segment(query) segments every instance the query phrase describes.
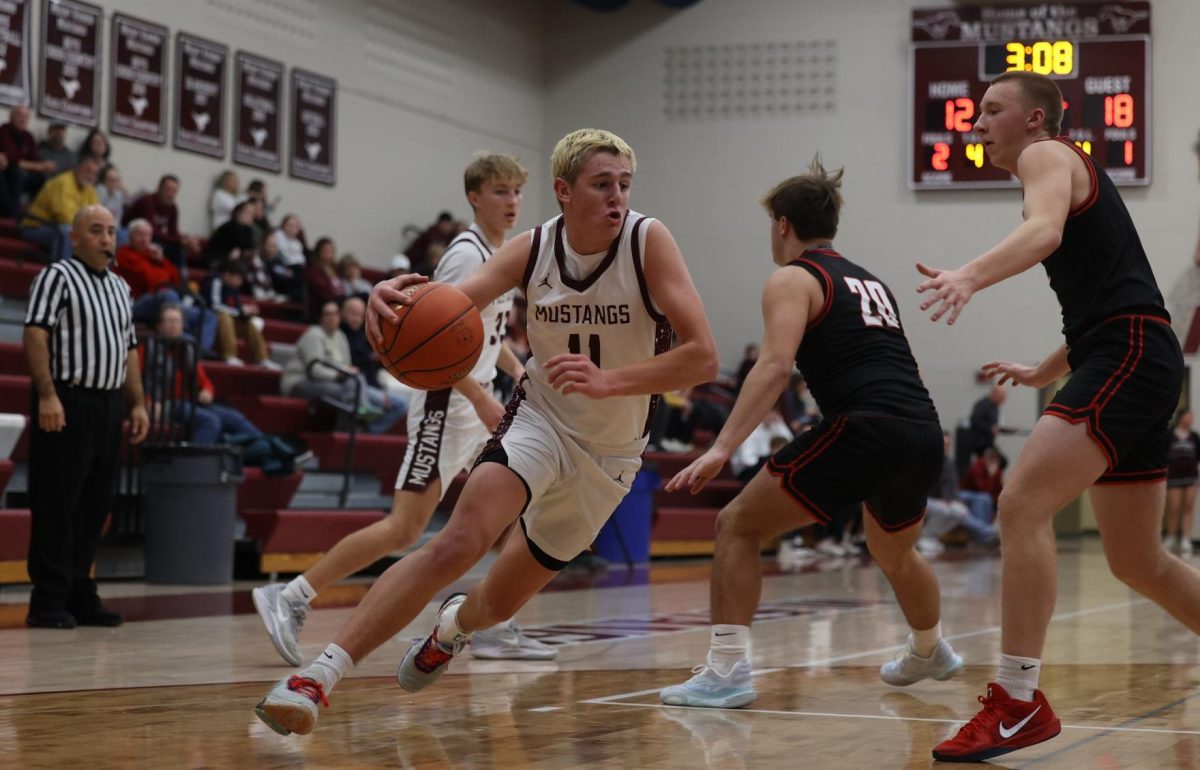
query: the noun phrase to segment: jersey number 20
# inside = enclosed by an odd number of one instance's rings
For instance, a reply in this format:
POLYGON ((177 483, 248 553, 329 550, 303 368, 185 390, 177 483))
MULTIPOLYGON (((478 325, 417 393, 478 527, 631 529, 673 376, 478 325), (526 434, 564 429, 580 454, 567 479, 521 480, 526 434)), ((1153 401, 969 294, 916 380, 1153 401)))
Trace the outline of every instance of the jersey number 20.
POLYGON ((883 285, 879 282, 870 280, 864 281, 851 277, 843 277, 850 291, 860 297, 863 320, 866 325, 879 327, 886 325, 892 328, 900 328, 898 317, 883 285), (875 312, 872 311, 872 301, 875 306, 875 312))

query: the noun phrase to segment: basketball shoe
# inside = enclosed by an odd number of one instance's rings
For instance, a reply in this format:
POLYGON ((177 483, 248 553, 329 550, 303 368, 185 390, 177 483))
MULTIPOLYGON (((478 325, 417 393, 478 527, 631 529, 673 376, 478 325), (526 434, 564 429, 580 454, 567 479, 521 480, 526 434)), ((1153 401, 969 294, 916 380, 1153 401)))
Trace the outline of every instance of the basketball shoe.
POLYGON ((287 663, 298 667, 302 662, 298 637, 310 608, 302 602, 290 602, 282 596, 284 585, 278 583, 252 589, 252 600, 276 650, 287 663))
POLYGON ((308 734, 315 728, 319 715, 319 705, 329 706, 321 683, 311 678, 293 675, 281 680, 257 705, 255 711, 260 720, 277 733, 282 735, 297 734, 308 734))
POLYGON ((954 737, 936 746, 932 753, 934 759, 942 761, 979 762, 1045 741, 1058 735, 1062 725, 1042 692, 1035 689, 1033 702, 1021 701, 1011 698, 1003 688, 995 683, 989 683, 986 695, 978 698, 983 707, 954 737))
MULTIPOLYGON (((433 631, 424 640, 414 643, 408 650, 397 671, 397 679, 400 687, 409 692, 415 693, 435 682, 444 672, 455 654, 460 653, 469 640, 469 635, 457 635, 446 643, 438 639, 438 628, 436 622, 433 631)), ((456 593, 447 598, 439 608, 438 619, 439 624, 447 609, 460 605, 466 600, 466 593, 456 593)))
POLYGON ((884 664, 880 669, 880 676, 883 681, 894 686, 906 686, 928 678, 942 681, 950 679, 960 671, 963 665, 963 660, 951 647, 945 639, 939 639, 932 653, 927 657, 919 656, 913 649, 913 638, 910 633, 906 651, 894 660, 884 664))
POLYGON ((706 663, 693 669, 694 676, 684 683, 663 688, 660 692, 660 701, 667 705, 718 708, 738 708, 751 704, 758 694, 754 690, 749 663, 743 659, 738 661, 727 676, 720 676, 714 668, 706 663))
POLYGON ((506 659, 517 660, 554 660, 557 656, 557 649, 551 646, 523 634, 515 622, 511 619, 505 623, 474 633, 470 641, 470 649, 474 658, 494 660, 506 659))

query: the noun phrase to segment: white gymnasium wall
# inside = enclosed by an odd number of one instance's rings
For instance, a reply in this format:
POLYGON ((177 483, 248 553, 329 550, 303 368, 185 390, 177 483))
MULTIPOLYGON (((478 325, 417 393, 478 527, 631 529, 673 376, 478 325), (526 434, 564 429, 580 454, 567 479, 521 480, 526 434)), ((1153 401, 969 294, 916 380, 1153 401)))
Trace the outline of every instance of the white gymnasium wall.
MULTIPOLYGON (((226 99, 227 137, 232 133, 232 53, 244 50, 338 79, 337 186, 325 187, 231 163, 231 138, 223 162, 176 149, 115 137, 112 160, 121 168, 131 192, 153 187, 162 173, 175 172, 184 180, 179 202, 184 231, 207 232, 207 200, 213 180, 224 168, 236 168, 244 185, 253 176, 266 179, 272 196, 283 195, 278 213, 299 212, 311 241, 323 234, 333 235, 342 251, 353 251, 364 263, 385 266, 398 247, 403 224, 428 225, 442 208, 469 219, 470 211, 462 192, 461 171, 475 151, 483 149, 520 155, 536 181, 548 176, 548 160, 544 158, 544 75, 542 3, 535 0, 507 0, 503 5, 481 0, 96 0, 104 10, 104 79, 101 128, 108 133, 110 18, 118 11, 167 26, 171 31, 172 78, 174 71, 174 34, 181 30, 226 44, 231 50, 226 99)), ((71 126, 67 143, 75 148, 87 130, 71 126)), ((533 226, 540 214, 532 204, 520 225, 533 226)), ((41 138, 46 122, 34 116, 34 133, 41 138)), ((40 0, 35 1, 35 40, 40 28, 40 0)), ((284 97, 284 126, 288 125, 288 96, 284 97)))
MULTIPOLYGON (((766 217, 756 201, 776 181, 801 170, 818 150, 829 166, 846 166, 845 209, 837 247, 882 277, 897 295, 914 351, 946 425, 964 416, 983 390, 972 378, 978 365, 994 358, 1036 361, 1060 343, 1058 309, 1040 268, 977 296, 955 327, 931 324, 917 309, 915 261, 954 267, 987 250, 1021 220, 1018 191, 914 192, 905 187, 908 101, 908 21, 912 2, 894 0, 704 0, 681 12, 647 0, 634 0, 620 12, 602 15, 554 2, 550 17, 546 142, 584 124, 608 127, 628 139, 640 157, 632 207, 663 219, 679 241, 709 312, 725 367, 737 366, 743 344, 761 337, 760 290, 771 268, 766 217), (667 121, 661 105, 665 49, 669 46, 827 40, 837 41, 836 108, 814 116, 667 121)), ((1200 29, 1200 4, 1192 0, 1154 0, 1153 184, 1147 189, 1125 188, 1124 194, 1165 292, 1188 263, 1195 242, 1200 193, 1192 147, 1200 122, 1200 100, 1195 99, 1195 30, 1200 29)), ((1004 416, 1012 424, 1032 426, 1036 412, 1034 395, 1021 389, 1011 397, 1004 416)))

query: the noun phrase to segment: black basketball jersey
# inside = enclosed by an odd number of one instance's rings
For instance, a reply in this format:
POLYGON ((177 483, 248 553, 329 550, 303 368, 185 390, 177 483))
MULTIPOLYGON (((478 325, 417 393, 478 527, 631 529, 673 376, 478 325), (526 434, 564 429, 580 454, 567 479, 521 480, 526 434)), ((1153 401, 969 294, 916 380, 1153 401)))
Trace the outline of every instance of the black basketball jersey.
POLYGON ((805 269, 822 284, 824 303, 818 315, 808 326, 796 355, 796 362, 823 416, 851 414, 882 414, 919 420, 938 421, 936 410, 922 381, 901 324, 894 297, 884 284, 867 271, 828 248, 809 249, 790 265, 805 269))
POLYGON ((1063 141, 1083 159, 1092 180, 1091 195, 1070 213, 1064 227, 1061 245, 1042 262, 1061 307, 1064 335, 1068 345, 1072 345, 1085 333, 1107 319, 1124 314, 1149 314, 1169 320, 1161 294, 1132 220, 1115 186, 1104 170, 1096 165, 1089 156, 1067 139, 1060 137, 1057 141, 1063 141))

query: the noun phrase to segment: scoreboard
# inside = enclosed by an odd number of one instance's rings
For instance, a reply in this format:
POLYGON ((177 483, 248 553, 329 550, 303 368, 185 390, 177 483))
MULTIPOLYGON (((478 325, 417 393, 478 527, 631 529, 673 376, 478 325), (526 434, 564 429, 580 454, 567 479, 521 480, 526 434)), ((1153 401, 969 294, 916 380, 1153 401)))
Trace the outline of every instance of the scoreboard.
POLYGON ((992 78, 1012 69, 1037 72, 1055 79, 1064 95, 1062 134, 1086 151, 1118 185, 1147 185, 1150 181, 1150 2, 1116 3, 1052 3, 1037 5, 996 5, 912 10, 911 24, 911 101, 908 186, 912 189, 940 189, 1010 187, 1017 183, 1008 172, 992 167, 973 127, 983 95, 992 78))

